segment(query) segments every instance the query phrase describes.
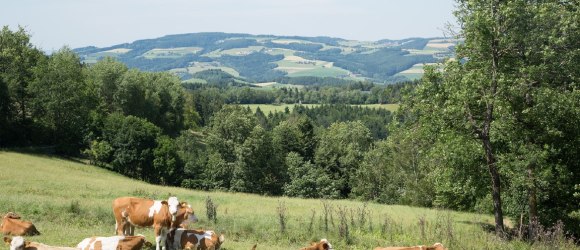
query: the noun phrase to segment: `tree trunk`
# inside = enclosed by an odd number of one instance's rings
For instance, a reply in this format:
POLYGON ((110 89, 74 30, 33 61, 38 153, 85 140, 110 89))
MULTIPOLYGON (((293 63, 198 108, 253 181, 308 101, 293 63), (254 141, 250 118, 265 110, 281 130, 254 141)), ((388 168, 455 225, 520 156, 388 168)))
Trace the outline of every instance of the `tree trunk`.
POLYGON ((481 137, 486 156, 486 161, 492 181, 492 195, 494 211, 496 236, 504 237, 504 230, 502 204, 501 199, 500 178, 496 163, 497 163, 492 149, 490 137, 491 123, 493 120, 493 114, 498 85, 498 76, 500 64, 500 44, 499 40, 500 34, 500 19, 498 15, 499 0, 492 1, 492 16, 495 20, 495 24, 491 41, 491 53, 492 57, 491 74, 491 78, 489 98, 486 105, 486 112, 483 125, 481 137))
POLYGON ((529 223, 528 227, 529 233, 529 239, 533 241, 536 237, 536 231, 538 224, 537 200, 536 193, 535 182, 533 170, 534 170, 534 163, 528 165, 528 195, 529 217, 529 223))
POLYGON ((486 160, 492 183, 492 196, 494 212, 495 224, 495 231, 498 236, 503 237, 504 230, 502 205, 501 198, 500 177, 497 168, 496 164, 496 160, 493 154, 491 144, 489 138, 484 138, 482 141, 485 150, 486 160))

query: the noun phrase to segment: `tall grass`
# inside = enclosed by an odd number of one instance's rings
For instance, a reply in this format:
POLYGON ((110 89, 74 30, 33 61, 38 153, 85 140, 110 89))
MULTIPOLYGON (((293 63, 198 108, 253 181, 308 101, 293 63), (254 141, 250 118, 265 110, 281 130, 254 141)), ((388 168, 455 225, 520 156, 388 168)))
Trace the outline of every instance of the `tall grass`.
MULTIPOLYGON (((333 200, 301 199, 282 197, 268 197, 241 193, 205 192, 173 187, 157 186, 130 179, 109 171, 80 163, 49 156, 24 154, 0 151, 0 213, 11 211, 21 214, 24 219, 33 221, 42 234, 29 239, 51 245, 74 246, 86 237, 98 235, 107 236, 114 234, 114 220, 111 207, 113 198, 124 196, 133 196, 164 199, 174 195, 191 204, 200 221, 194 227, 214 230, 225 234, 226 240, 223 246, 226 250, 249 249, 258 242, 258 249, 282 250, 287 249, 297 249, 326 237, 336 249, 372 249, 377 246, 432 244, 439 241, 451 249, 571 249, 578 248, 562 237, 552 236, 532 245, 519 240, 505 241, 497 239, 494 234, 486 231, 482 225, 489 225, 493 220, 492 215, 486 215, 402 206, 391 206, 347 200, 333 200), (284 230, 280 230, 281 207, 284 213, 284 230), (219 215, 219 221, 207 217, 211 215, 219 215), (208 198, 213 205, 207 206, 208 198), (207 208, 216 210, 208 213, 207 208)), ((152 229, 139 229, 135 232, 144 234, 151 242, 154 238, 152 229)))

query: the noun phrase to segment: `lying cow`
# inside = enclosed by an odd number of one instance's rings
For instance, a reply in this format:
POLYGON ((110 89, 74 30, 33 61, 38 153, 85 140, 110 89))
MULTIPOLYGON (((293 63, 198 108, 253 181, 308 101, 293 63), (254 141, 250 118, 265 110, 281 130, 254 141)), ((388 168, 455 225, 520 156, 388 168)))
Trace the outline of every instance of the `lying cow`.
POLYGON ((129 197, 123 197, 113 200, 113 210, 116 222, 116 235, 134 235, 134 226, 147 227, 153 227, 155 236, 156 250, 161 248, 165 250, 165 239, 170 228, 175 228, 182 224, 185 220, 197 221, 192 209, 186 202, 179 202, 176 197, 170 197, 167 201, 163 201, 129 197))
POLYGON ((12 238, 4 237, 4 242, 10 246, 10 250, 77 250, 79 249, 68 247, 61 247, 49 246, 41 243, 35 242, 26 241, 23 237, 19 236, 16 236, 12 238))
POLYGON ((222 244, 225 240, 224 234, 218 235, 212 231, 193 230, 189 230, 181 228, 177 228, 171 230, 167 238, 167 245, 172 249, 199 250, 219 250, 222 244))
POLYGON ((2 222, 0 227, 3 235, 9 235, 22 236, 27 235, 40 235, 40 233, 32 223, 28 221, 21 220, 21 217, 15 213, 10 212, 3 216, 2 222))
POLYGON ((96 237, 86 238, 77 245, 77 249, 86 250, 140 250, 145 246, 150 247, 152 244, 146 241, 144 236, 140 235, 136 236, 122 236, 100 237, 96 237))
POLYGON ((327 239, 321 239, 320 242, 312 242, 311 245, 312 246, 301 248, 301 250, 331 250, 333 249, 331 244, 329 243, 327 239))
POLYGON ((373 250, 446 250, 446 248, 440 243, 436 243, 432 246, 427 246, 421 245, 422 246, 403 247, 377 247, 373 250))

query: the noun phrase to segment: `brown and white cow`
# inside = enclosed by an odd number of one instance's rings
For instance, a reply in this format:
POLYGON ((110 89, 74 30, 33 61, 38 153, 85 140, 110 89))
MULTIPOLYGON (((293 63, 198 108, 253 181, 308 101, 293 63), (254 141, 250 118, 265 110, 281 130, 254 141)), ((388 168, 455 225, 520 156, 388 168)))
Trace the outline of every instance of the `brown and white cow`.
POLYGON ((211 231, 195 230, 191 230, 180 228, 173 228, 170 232, 167 238, 167 245, 172 249, 199 250, 219 250, 222 244, 225 240, 225 236, 222 234, 218 236, 215 232, 211 231))
POLYGON ((16 236, 12 238, 4 237, 4 242, 10 246, 10 250, 77 250, 79 249, 68 247, 59 247, 51 246, 36 242, 26 241, 23 237, 19 236, 16 236))
POLYGON ((2 218, 2 222, 0 227, 3 235, 9 235, 21 236, 25 235, 40 235, 40 233, 32 223, 28 221, 21 220, 21 217, 15 213, 9 212, 2 218))
POLYGON ((301 248, 301 250, 331 250, 333 249, 331 244, 329 243, 327 239, 322 239, 318 242, 312 242, 311 245, 312 246, 301 248))
POLYGON ((191 206, 184 202, 180 203, 176 197, 171 197, 166 201, 146 199, 131 197, 123 197, 113 200, 113 210, 116 222, 116 235, 134 235, 134 226, 147 227, 153 227, 155 236, 156 250, 165 249, 165 239, 170 228, 176 227, 189 219, 195 222, 197 219, 193 213, 191 206))
POLYGON ((406 247, 377 247, 373 250, 446 250, 446 248, 440 243, 436 243, 432 246, 423 246, 425 245, 406 247))
POLYGON ((100 237, 94 237, 86 238, 77 245, 77 249, 84 250, 139 250, 143 248, 143 246, 151 247, 151 243, 146 241, 144 236, 139 235, 137 236, 122 236, 100 237))

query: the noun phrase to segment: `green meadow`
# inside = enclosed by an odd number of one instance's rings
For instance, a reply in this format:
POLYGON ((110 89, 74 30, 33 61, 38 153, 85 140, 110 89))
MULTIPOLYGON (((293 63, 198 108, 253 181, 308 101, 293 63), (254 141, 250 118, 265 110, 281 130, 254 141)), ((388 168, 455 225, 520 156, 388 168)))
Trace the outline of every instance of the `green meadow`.
MULTIPOLYGON (((258 107, 261 109, 264 114, 279 112, 284 112, 287 107, 291 112, 295 105, 301 105, 310 108, 317 107, 322 104, 264 104, 244 104, 243 106, 249 107, 254 113, 258 107)), ((399 104, 370 104, 366 105, 352 105, 354 106, 358 106, 370 108, 379 108, 386 109, 392 112, 398 109, 399 104)))
MULTIPOLYGON (((84 237, 97 236, 109 236, 114 234, 114 220, 111 208, 112 199, 122 196, 132 196, 162 199, 175 195, 181 200, 191 204, 200 220, 193 228, 211 229, 225 234, 226 240, 222 248, 227 250, 250 249, 253 244, 258 243, 258 249, 280 250, 285 249, 298 249, 313 241, 326 237, 336 249, 372 249, 377 246, 430 244, 441 242, 450 249, 515 249, 546 248, 542 246, 532 246, 519 241, 502 241, 484 229, 493 221, 492 216, 470 213, 392 205, 385 205, 348 200, 327 200, 274 197, 228 192, 208 192, 172 187, 152 185, 125 177, 107 170, 89 165, 81 161, 36 154, 26 154, 8 151, 0 151, 0 213, 11 211, 18 213, 35 224, 42 235, 26 237, 30 240, 60 246, 76 246, 84 237), (206 201, 209 197, 217 206, 217 222, 209 221, 206 215, 206 201), (282 230, 281 217, 286 224, 282 230)), ((135 231, 144 235, 153 242, 153 229, 141 228, 135 231)))
POLYGON ((173 58, 173 59, 177 58, 182 57, 188 54, 194 54, 202 50, 204 48, 196 47, 181 47, 177 48, 156 48, 148 51, 143 54, 142 56, 148 59, 165 58, 173 58))

